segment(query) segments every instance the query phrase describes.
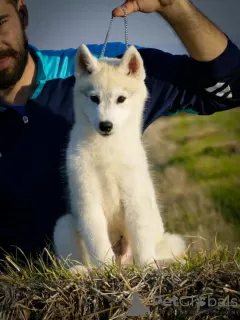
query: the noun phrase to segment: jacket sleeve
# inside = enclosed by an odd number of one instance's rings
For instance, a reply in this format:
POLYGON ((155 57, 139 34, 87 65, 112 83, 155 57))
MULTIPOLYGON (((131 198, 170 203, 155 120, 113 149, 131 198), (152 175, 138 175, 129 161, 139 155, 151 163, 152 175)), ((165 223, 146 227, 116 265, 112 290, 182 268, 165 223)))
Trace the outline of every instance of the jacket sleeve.
POLYGON ((227 110, 236 107, 240 106, 240 50, 228 37, 228 44, 226 49, 220 56, 213 60, 208 62, 200 62, 193 59, 187 55, 173 55, 157 49, 138 49, 144 61, 147 75, 146 84, 147 84, 150 96, 146 111, 146 125, 148 125, 160 116, 176 114, 183 111, 200 115, 210 115, 216 112, 227 110))

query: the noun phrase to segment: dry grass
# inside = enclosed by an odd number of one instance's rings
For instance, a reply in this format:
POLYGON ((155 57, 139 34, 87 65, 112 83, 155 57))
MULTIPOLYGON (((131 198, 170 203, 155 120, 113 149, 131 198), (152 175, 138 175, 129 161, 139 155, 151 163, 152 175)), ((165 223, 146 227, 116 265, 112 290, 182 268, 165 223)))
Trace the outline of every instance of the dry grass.
POLYGON ((0 275, 0 310, 1 320, 9 319, 22 320, 39 319, 43 320, 68 319, 126 319, 126 312, 131 306, 133 292, 138 292, 141 300, 144 305, 150 308, 150 312, 146 318, 140 317, 133 319, 190 319, 236 319, 240 314, 240 247, 231 253, 227 247, 217 247, 211 252, 201 252, 196 255, 186 254, 184 260, 175 263, 168 267, 156 270, 147 267, 140 270, 131 265, 128 269, 119 270, 113 265, 106 266, 101 270, 95 269, 87 276, 71 276, 65 268, 46 249, 45 253, 51 261, 51 265, 46 265, 41 256, 36 264, 28 260, 28 266, 23 267, 10 257, 5 262, 6 271, 0 275), (166 303, 166 298, 178 297, 178 305, 169 302, 164 306, 154 296, 166 303), (205 305, 198 305, 199 298, 205 301, 205 305), (225 307, 219 304, 225 300, 225 307), (218 304, 212 308, 211 305, 218 304))

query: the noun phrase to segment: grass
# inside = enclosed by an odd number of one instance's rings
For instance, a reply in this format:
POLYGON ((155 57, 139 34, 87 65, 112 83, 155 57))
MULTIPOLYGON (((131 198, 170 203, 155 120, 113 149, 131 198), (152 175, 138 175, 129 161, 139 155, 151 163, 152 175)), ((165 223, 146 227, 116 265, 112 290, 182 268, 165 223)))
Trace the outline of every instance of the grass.
POLYGON ((173 127, 168 129, 167 137, 175 140, 178 145, 178 150, 169 160, 169 164, 174 163, 183 163, 186 170, 197 182, 205 182, 209 183, 210 180, 222 178, 228 178, 235 183, 234 179, 238 176, 237 182, 239 182, 240 174, 240 168, 239 164, 240 156, 240 129, 239 125, 240 117, 240 113, 238 109, 216 114, 209 117, 199 118, 195 116, 191 116, 179 117, 178 123, 173 127))
POLYGON ((193 255, 188 251, 183 259, 169 266, 156 270, 147 267, 140 270, 133 266, 120 270, 114 264, 104 266, 102 270, 93 269, 89 275, 71 275, 56 259, 48 250, 43 251, 51 261, 50 265, 44 264, 44 257, 40 256, 37 263, 29 260, 24 267, 12 258, 8 256, 4 264, 5 272, 0 274, 0 314, 2 320, 9 319, 19 320, 38 319, 45 320, 66 319, 132 319, 126 316, 126 312, 131 306, 133 292, 138 292, 142 303, 149 308, 150 312, 147 317, 132 317, 136 319, 185 319, 236 319, 240 314, 240 247, 232 253, 226 246, 216 246, 214 251, 203 251, 193 255), (205 302, 203 306, 198 305, 199 298, 205 302), (178 305, 167 299, 178 299, 178 305), (225 300, 225 307, 219 304, 225 300), (212 307, 213 303, 217 305, 212 307))
MULTIPOLYGON (((205 193, 205 197, 210 199, 213 209, 221 213, 221 218, 223 218, 227 225, 231 225, 232 231, 235 235, 235 240, 240 242, 240 141, 240 113, 238 109, 215 114, 211 116, 202 117, 193 115, 181 115, 174 119, 166 120, 168 124, 164 131, 164 137, 170 141, 174 141, 176 148, 174 152, 170 155, 165 163, 161 163, 154 167, 162 176, 170 167, 185 171, 189 180, 189 184, 196 185, 205 193)), ((190 212, 190 218, 195 219, 190 212)))

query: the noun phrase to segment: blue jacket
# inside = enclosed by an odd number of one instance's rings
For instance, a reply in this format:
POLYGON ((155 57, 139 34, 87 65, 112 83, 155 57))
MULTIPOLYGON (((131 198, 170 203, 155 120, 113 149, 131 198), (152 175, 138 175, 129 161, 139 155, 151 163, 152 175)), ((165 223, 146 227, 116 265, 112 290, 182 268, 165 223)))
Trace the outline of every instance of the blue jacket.
MULTIPOLYGON (((41 251, 46 242, 52 239, 53 228, 58 217, 68 212, 66 189, 66 178, 64 172, 64 152, 68 139, 68 134, 73 122, 72 91, 74 83, 74 57, 76 49, 54 51, 42 50, 30 46, 29 49, 37 61, 37 87, 32 96, 24 106, 1 106, 0 119, 0 247, 10 251, 12 245, 21 247, 28 254, 37 250, 41 251)), ((155 49, 137 47, 144 60, 147 76, 146 83, 151 96, 147 104, 144 119, 144 130, 160 116, 177 114, 182 111, 193 113, 197 115, 209 115, 219 111, 227 110, 240 105, 240 51, 229 39, 227 49, 215 60, 208 62, 198 62, 185 55, 174 55, 155 49)), ((125 43, 109 43, 105 55, 109 57, 121 56, 125 50, 125 43)), ((97 56, 101 53, 102 45, 88 45, 91 52, 97 56)))

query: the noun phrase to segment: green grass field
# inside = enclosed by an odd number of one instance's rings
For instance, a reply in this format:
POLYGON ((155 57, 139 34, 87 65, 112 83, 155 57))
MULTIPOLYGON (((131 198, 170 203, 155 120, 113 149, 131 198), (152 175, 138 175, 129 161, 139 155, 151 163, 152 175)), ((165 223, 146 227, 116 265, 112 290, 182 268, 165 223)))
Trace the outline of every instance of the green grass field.
POLYGON ((174 155, 169 160, 169 164, 181 164, 187 172, 202 188, 208 192, 213 200, 215 207, 220 210, 226 221, 232 223, 240 241, 240 124, 240 114, 239 110, 233 110, 229 112, 219 113, 209 117, 183 117, 179 120, 179 124, 169 130, 168 134, 169 138, 174 139, 178 145, 178 149, 174 155))
POLYGON ((240 240, 240 124, 240 109, 236 109, 215 114, 211 116, 200 116, 183 114, 158 120, 150 129, 146 141, 157 135, 162 138, 152 145, 149 151, 150 158, 154 160, 154 173, 159 192, 159 198, 165 203, 165 219, 171 230, 186 233, 197 234, 208 238, 208 243, 213 242, 215 235, 220 241, 236 247, 240 240), (171 151, 166 158, 160 160, 154 155, 159 148, 164 152, 167 148, 166 141, 172 144, 171 151))

